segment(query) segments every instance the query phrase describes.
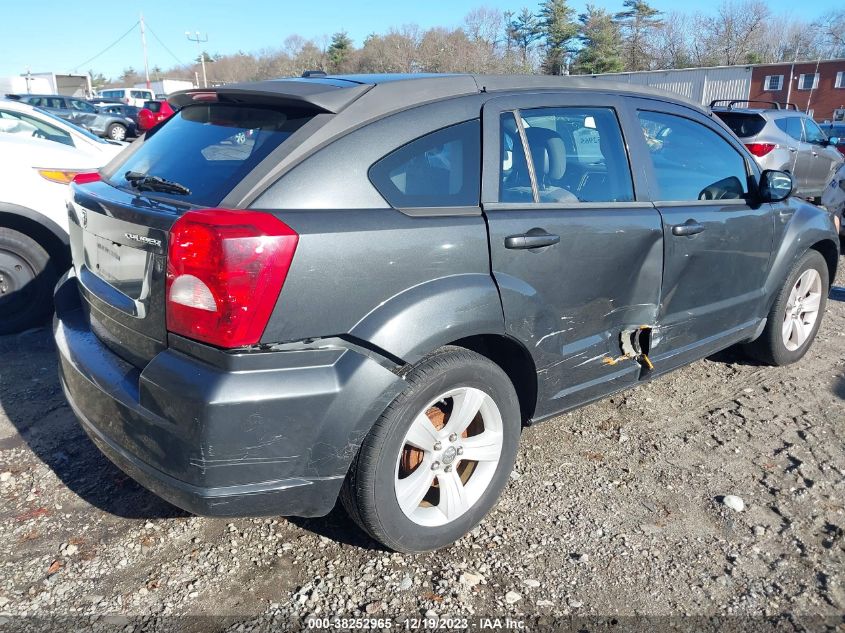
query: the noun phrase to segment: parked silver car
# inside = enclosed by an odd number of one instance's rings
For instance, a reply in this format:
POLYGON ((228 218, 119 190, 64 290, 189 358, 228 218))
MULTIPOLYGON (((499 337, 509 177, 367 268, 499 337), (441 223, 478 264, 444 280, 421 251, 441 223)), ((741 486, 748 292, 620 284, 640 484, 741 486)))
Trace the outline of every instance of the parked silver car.
POLYGON ((824 189, 845 158, 836 148, 839 139, 828 137, 813 119, 790 104, 785 108, 776 102, 735 100, 717 100, 710 103, 711 110, 736 134, 755 157, 761 168, 785 171, 792 174, 795 185, 795 195, 810 198, 820 197, 824 189), (762 104, 767 107, 753 108, 751 104, 762 104), (739 103, 750 107, 736 107, 739 103))

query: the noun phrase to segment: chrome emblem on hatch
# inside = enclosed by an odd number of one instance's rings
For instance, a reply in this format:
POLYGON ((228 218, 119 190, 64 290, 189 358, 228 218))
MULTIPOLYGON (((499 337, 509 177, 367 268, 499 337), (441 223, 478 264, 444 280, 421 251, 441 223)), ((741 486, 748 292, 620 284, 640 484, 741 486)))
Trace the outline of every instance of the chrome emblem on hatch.
POLYGON ((128 239, 134 241, 152 245, 159 247, 163 246, 161 240, 140 235, 132 233, 125 233, 124 236, 128 239))

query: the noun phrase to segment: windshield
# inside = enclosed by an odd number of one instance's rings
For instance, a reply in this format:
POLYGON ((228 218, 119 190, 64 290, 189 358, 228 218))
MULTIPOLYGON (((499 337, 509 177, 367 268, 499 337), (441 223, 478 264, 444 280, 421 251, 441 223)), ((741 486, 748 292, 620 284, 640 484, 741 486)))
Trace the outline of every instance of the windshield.
POLYGON ((198 205, 215 206, 260 162, 313 116, 313 112, 299 109, 213 103, 187 106, 174 115, 161 127, 148 134, 139 148, 106 174, 111 185, 130 189, 132 185, 126 178, 126 173, 133 172, 132 180, 138 182, 140 176, 158 177, 182 186, 189 193, 175 193, 170 190, 157 189, 155 194, 198 205))
POLYGON ((98 137, 87 130, 76 125, 51 113, 40 108, 36 108, 40 115, 44 115, 79 134, 96 143, 108 145, 109 143, 104 139, 98 137))

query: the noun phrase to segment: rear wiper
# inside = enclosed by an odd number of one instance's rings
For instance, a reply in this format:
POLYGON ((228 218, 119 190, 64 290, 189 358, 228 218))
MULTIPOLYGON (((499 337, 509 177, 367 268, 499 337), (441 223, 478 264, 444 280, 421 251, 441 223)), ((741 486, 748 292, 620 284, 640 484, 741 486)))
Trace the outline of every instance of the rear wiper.
POLYGON ((183 195, 191 195, 191 189, 179 183, 167 180, 158 176, 154 176, 143 174, 139 172, 127 171, 124 176, 125 180, 132 186, 140 191, 146 190, 183 195))

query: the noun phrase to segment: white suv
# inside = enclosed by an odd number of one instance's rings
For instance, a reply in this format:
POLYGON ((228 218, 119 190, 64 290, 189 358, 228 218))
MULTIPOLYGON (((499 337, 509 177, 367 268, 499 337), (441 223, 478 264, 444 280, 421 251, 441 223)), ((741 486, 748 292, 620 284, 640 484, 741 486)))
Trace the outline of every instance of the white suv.
POLYGON ((0 100, 0 334, 15 332, 37 324, 52 311, 52 289, 60 274, 69 266, 67 202, 70 181, 80 173, 95 172, 117 154, 126 144, 107 141, 50 114, 26 104, 9 100, 0 100))
POLYGON ((145 101, 155 100, 155 95, 153 91, 148 89, 128 88, 119 88, 115 89, 108 89, 102 90, 97 94, 100 98, 120 101, 125 104, 134 106, 139 108, 143 107, 145 101))

